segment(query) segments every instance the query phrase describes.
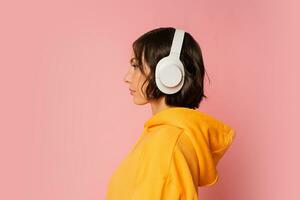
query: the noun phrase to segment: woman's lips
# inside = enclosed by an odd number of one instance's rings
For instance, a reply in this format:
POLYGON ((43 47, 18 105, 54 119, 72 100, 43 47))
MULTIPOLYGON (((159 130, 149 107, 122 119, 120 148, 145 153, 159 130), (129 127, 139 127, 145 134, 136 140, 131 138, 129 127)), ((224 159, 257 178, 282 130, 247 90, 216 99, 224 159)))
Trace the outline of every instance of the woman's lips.
POLYGON ((132 94, 136 91, 130 89, 129 88, 130 94, 132 94))

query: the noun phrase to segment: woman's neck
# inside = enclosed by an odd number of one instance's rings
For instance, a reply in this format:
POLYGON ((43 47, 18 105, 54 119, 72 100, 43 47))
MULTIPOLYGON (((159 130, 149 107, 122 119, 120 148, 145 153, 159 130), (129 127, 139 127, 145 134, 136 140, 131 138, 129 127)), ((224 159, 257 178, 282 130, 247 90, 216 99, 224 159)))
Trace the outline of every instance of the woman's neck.
POLYGON ((158 112, 171 107, 175 107, 174 106, 170 106, 166 105, 165 101, 165 97, 162 98, 153 102, 150 102, 152 111, 152 115, 156 114, 158 112))

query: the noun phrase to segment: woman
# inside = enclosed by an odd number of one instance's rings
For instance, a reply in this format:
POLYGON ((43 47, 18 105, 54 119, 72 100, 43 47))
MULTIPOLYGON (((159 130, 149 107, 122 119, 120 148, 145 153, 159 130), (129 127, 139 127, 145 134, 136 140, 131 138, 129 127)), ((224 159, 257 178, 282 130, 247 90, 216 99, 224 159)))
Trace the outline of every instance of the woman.
POLYGON ((150 103, 153 115, 144 123, 144 130, 137 142, 115 171, 109 180, 106 199, 110 200, 198 200, 198 186, 210 186, 216 183, 218 179, 218 173, 216 167, 218 162, 232 142, 235 135, 231 127, 217 119, 203 112, 196 110, 203 98, 207 98, 204 94, 204 76, 205 70, 200 47, 193 37, 189 33, 170 27, 165 27, 152 30, 139 37, 133 44, 132 58, 130 60, 131 66, 123 79, 129 86, 135 104, 140 105, 150 103), (169 63, 168 68, 164 68, 160 61, 170 54, 180 59, 178 65, 169 63))

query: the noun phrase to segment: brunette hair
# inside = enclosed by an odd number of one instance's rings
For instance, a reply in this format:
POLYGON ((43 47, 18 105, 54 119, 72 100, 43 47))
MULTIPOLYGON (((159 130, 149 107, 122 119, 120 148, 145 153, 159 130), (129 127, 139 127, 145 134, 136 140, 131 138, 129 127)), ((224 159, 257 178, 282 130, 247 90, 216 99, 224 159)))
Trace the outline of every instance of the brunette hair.
POLYGON ((196 40, 187 31, 185 34, 181 50, 180 59, 184 66, 185 74, 183 87, 177 92, 173 94, 165 94, 158 89, 155 82, 155 71, 158 61, 164 57, 169 55, 173 38, 176 29, 172 27, 159 27, 161 28, 154 29, 147 32, 142 35, 133 42, 132 46, 135 58, 137 61, 137 65, 146 79, 142 86, 142 88, 147 81, 148 83, 146 90, 146 95, 143 93, 147 100, 156 100, 165 96, 165 103, 170 106, 175 106, 191 108, 193 109, 198 108, 203 98, 207 98, 204 93, 204 81, 205 69, 203 61, 202 54, 200 47, 196 40), (144 73, 146 64, 151 69, 149 74, 144 73))

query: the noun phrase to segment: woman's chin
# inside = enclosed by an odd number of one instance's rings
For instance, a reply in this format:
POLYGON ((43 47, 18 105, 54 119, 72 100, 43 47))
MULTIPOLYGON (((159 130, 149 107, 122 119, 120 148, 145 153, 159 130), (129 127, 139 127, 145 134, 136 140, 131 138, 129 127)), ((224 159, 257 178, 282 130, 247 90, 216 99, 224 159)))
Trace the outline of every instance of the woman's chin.
POLYGON ((134 97, 133 98, 134 104, 139 105, 144 105, 148 103, 148 101, 142 98, 134 97))

